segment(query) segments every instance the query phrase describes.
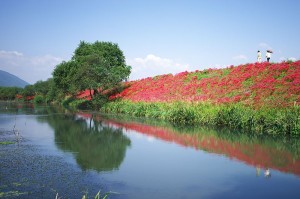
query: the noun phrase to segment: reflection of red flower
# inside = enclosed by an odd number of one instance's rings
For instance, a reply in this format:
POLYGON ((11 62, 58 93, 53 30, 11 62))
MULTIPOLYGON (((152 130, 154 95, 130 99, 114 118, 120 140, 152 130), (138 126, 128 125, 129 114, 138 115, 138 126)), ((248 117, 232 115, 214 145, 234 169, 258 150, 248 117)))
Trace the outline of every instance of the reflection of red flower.
MULTIPOLYGON (((300 176, 300 159, 294 156, 288 151, 283 149, 270 146, 269 143, 265 145, 259 142, 241 143, 238 141, 227 140, 208 133, 195 133, 191 134, 186 132, 177 132, 171 128, 158 126, 154 126, 133 122, 123 122, 112 120, 105 120, 99 116, 97 116, 92 119, 100 120, 111 126, 123 128, 127 130, 126 132, 131 133, 128 130, 139 133, 169 142, 175 143, 186 147, 190 147, 218 154, 221 154, 253 166, 259 165, 263 167, 267 167, 285 172, 290 172, 299 176, 300 176)), ((84 113, 80 113, 80 115, 86 118, 92 117, 91 115, 84 113)))

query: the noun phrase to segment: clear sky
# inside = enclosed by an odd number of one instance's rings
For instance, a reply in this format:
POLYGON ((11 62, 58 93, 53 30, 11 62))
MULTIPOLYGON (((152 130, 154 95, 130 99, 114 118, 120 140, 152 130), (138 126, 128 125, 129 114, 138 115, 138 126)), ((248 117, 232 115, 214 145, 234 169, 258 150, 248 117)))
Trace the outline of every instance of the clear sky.
POLYGON ((222 68, 228 66, 256 62, 257 50, 262 50, 264 61, 265 59, 265 50, 270 49, 274 50, 270 61, 277 62, 289 59, 300 60, 300 0, 294 0, 96 0, 6 0, 0 0, 0 69, 16 75, 32 84, 39 80, 47 80, 58 63, 69 60, 80 41, 95 42, 96 40, 117 43, 125 55, 127 64, 132 66, 131 80, 169 73, 175 74, 179 72, 201 70, 209 68, 222 68))

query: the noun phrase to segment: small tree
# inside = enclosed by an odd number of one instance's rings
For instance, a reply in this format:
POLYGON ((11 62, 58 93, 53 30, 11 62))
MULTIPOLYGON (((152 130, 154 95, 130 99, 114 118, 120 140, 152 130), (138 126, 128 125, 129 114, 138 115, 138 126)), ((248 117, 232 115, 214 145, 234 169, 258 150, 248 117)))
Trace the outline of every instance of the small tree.
POLYGON ((33 98, 33 97, 35 94, 34 86, 32 85, 28 85, 23 89, 22 94, 23 98, 28 100, 29 99, 33 98))
POLYGON ((131 71, 131 67, 126 65, 125 60, 123 53, 119 48, 118 45, 110 42, 101 42, 97 41, 94 43, 89 43, 81 41, 79 45, 76 49, 72 58, 69 62, 62 62, 61 64, 57 65, 53 73, 53 78, 55 83, 57 87, 61 89, 65 92, 74 94, 80 91, 84 90, 89 89, 91 97, 93 97, 92 93, 97 96, 99 89, 104 90, 118 86, 118 84, 129 77, 131 71))

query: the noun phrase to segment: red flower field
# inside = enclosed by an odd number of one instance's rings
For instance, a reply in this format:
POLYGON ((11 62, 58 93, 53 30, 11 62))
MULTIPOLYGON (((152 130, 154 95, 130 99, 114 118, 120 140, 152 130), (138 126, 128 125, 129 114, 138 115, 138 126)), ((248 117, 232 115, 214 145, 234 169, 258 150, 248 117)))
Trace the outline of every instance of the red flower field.
POLYGON ((272 107, 289 107, 300 103, 300 61, 292 62, 270 63, 266 62, 262 63, 255 63, 229 67, 224 69, 211 69, 200 71, 188 72, 184 72, 174 75, 170 74, 147 78, 135 81, 125 83, 128 87, 120 93, 109 97, 112 99, 120 98, 136 102, 140 101, 147 102, 161 102, 184 101, 192 102, 207 101, 214 103, 231 103, 240 102, 246 105, 257 107, 265 106, 272 107))

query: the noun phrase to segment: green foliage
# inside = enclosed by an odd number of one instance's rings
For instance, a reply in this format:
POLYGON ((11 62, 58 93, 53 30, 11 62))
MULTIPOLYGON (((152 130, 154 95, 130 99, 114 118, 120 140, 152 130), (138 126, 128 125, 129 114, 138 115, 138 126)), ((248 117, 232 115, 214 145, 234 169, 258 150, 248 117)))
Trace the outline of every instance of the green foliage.
POLYGON ((47 104, 49 102, 62 101, 64 99, 65 95, 65 94, 62 90, 57 87, 53 79, 53 78, 47 80, 48 82, 48 93, 47 91, 45 98, 46 96, 46 100, 47 104))
POLYGON ((22 93, 23 88, 22 90, 22 88, 14 87, 0 87, 0 100, 14 100, 16 97, 16 95, 22 93))
POLYGON ((37 104, 41 104, 45 102, 44 99, 44 97, 40 95, 36 95, 34 98, 34 103, 37 104))
POLYGON ((51 83, 52 79, 48 79, 47 81, 38 81, 33 85, 34 89, 36 95, 39 95, 46 96, 47 94, 51 88, 50 85, 51 87, 51 83))
POLYGON ((95 96, 90 103, 89 108, 96 109, 94 110, 99 110, 104 104, 108 102, 108 96, 106 95, 99 94, 95 96))
POLYGON ((125 58, 122 51, 119 49, 118 45, 110 42, 101 42, 97 41, 93 43, 89 43, 81 41, 78 47, 77 47, 71 60, 67 62, 62 62, 61 64, 57 65, 53 73, 54 82, 58 89, 62 90, 64 93, 75 94, 80 91, 88 89, 90 90, 94 90, 94 94, 97 95, 99 89, 104 90, 109 89, 114 87, 124 80, 125 80, 130 76, 131 67, 125 64, 125 58))
POLYGON ((67 93, 70 89, 71 81, 70 77, 72 73, 73 70, 76 66, 75 62, 70 61, 68 62, 63 61, 63 62, 57 65, 54 70, 52 74, 53 76, 53 80, 55 84, 55 86, 61 90, 62 92, 67 93))
POLYGON ((89 101, 85 99, 77 99, 70 97, 67 98, 62 101, 62 105, 65 107, 67 107, 73 109, 81 109, 83 110, 88 108, 90 104, 90 101, 89 101))
POLYGON ((252 78, 250 78, 246 79, 246 80, 242 82, 243 87, 248 88, 252 85, 253 85, 253 81, 252 78))
POLYGON ((24 98, 34 96, 35 94, 34 85, 27 85, 23 90, 22 95, 24 98))
MULTIPOLYGON (((220 73, 219 75, 217 70, 202 70, 204 71, 193 72, 195 73, 190 73, 188 76, 188 78, 197 77, 197 80, 201 80, 201 79, 214 77, 216 76, 220 76, 220 73)), ((228 74, 228 72, 226 71, 227 72, 223 71, 228 74)))
POLYGON ((195 123, 196 117, 196 113, 193 108, 192 106, 186 106, 185 103, 181 102, 176 102, 172 104, 170 109, 168 110, 167 119, 168 121, 179 124, 191 124, 195 123))
POLYGON ((241 129, 246 132, 259 134, 278 135, 285 135, 300 136, 300 107, 296 106, 285 109, 266 108, 257 110, 240 104, 235 104, 219 105, 207 103, 186 103, 182 102, 166 103, 152 103, 140 102, 136 103, 122 100, 124 101, 117 101, 108 103, 103 106, 101 110, 110 113, 119 113, 131 115, 137 117, 146 117, 162 119, 176 124, 187 125, 207 125, 226 126, 232 129, 241 129))
POLYGON ((226 76, 230 73, 230 69, 228 68, 226 68, 222 70, 222 73, 224 73, 220 76, 224 77, 226 76))

